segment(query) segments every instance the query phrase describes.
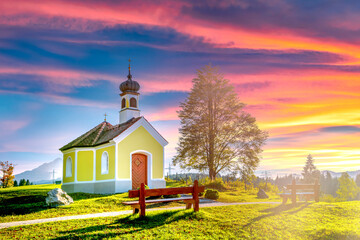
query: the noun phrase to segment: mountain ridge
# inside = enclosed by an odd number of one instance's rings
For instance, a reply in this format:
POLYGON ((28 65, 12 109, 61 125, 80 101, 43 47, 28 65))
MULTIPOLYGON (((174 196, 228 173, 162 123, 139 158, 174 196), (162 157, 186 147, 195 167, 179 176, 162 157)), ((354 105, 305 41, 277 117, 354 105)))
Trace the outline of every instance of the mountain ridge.
POLYGON ((21 173, 15 175, 15 180, 20 181, 20 179, 29 179, 29 181, 35 184, 41 184, 52 183, 53 181, 53 169, 55 172, 55 180, 61 180, 62 166, 62 160, 61 158, 57 158, 53 160, 53 161, 41 164, 41 165, 31 170, 27 170, 21 173))

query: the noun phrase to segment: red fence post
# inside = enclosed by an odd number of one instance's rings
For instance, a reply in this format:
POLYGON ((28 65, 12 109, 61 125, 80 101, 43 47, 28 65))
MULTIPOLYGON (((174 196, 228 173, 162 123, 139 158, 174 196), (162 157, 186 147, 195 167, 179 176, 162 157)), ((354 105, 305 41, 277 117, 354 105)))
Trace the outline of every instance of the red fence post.
POLYGON ((199 211, 199 195, 198 182, 196 179, 194 182, 193 189, 194 187, 193 192, 194 207, 194 211, 196 212, 199 211))
POLYGON ((146 206, 145 201, 145 184, 143 183, 141 183, 140 190, 139 200, 140 210, 140 216, 143 217, 145 216, 145 210, 146 206))

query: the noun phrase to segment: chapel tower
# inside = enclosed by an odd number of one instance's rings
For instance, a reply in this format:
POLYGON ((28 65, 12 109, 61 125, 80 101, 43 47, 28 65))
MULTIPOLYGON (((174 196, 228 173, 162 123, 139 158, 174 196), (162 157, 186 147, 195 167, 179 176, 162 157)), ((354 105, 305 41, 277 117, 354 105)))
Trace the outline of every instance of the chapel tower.
POLYGON ((139 102, 139 96, 140 94, 138 92, 140 88, 140 86, 138 82, 132 80, 131 70, 130 63, 130 58, 129 60, 129 73, 127 77, 128 79, 120 84, 119 89, 120 87, 121 95, 120 93, 121 99, 121 109, 119 113, 119 123, 121 124, 133 118, 135 118, 140 117, 139 102))

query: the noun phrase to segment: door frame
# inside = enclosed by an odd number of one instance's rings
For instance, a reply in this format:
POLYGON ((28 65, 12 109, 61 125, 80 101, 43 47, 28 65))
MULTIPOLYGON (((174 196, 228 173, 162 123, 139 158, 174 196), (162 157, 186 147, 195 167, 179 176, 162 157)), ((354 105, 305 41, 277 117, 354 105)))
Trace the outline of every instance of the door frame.
POLYGON ((147 170, 146 168, 147 174, 147 185, 150 189, 152 186, 152 181, 151 183, 152 175, 152 155, 150 152, 143 150, 137 150, 130 153, 130 173, 131 189, 132 187, 132 155, 135 154, 142 154, 146 156, 147 158, 147 170))

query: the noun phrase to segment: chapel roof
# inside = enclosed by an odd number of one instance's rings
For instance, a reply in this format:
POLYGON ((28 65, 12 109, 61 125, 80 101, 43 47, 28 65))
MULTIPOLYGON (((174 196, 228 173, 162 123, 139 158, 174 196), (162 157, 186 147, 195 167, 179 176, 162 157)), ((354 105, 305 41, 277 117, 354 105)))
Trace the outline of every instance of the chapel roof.
POLYGON ((75 147, 92 147, 100 145, 108 142, 118 136, 127 129, 139 120, 142 117, 136 117, 138 118, 133 118, 124 123, 115 125, 111 125, 111 124, 105 121, 101 123, 95 127, 74 140, 67 144, 58 150, 63 151, 75 147))

